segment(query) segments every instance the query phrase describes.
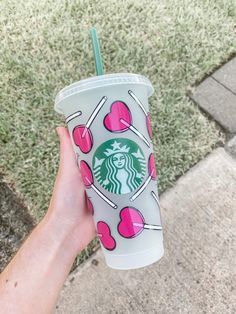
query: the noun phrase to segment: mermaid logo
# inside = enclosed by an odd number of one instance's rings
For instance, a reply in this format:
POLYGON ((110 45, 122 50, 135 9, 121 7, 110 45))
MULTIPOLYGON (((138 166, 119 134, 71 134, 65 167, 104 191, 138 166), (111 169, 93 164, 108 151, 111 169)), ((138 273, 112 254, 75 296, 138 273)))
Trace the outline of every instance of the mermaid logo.
POLYGON ((115 140, 108 140, 98 147, 93 157, 93 172, 96 178, 100 185, 110 192, 117 194, 125 194, 133 191, 140 186, 141 183, 146 171, 146 164, 144 155, 142 151, 136 143, 128 139, 124 138, 119 138, 115 140))

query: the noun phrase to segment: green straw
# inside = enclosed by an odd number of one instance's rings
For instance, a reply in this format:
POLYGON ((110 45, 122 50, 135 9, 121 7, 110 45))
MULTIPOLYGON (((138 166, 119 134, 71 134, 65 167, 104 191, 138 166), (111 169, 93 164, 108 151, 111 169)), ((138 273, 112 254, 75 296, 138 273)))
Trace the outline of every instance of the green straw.
POLYGON ((93 50, 95 61, 96 71, 97 75, 103 75, 104 73, 103 64, 100 49, 99 40, 97 35, 96 28, 94 27, 89 31, 91 32, 92 42, 93 50))

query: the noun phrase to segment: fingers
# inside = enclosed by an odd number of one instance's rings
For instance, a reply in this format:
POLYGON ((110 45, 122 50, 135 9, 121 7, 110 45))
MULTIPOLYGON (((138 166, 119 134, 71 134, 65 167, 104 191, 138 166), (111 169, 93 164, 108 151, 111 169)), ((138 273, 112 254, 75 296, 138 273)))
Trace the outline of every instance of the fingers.
POLYGON ((65 170, 70 170, 75 168, 75 166, 77 170, 77 163, 75 153, 73 149, 73 148, 68 130, 64 127, 57 127, 56 130, 59 137, 60 143, 60 170, 64 171, 65 170))

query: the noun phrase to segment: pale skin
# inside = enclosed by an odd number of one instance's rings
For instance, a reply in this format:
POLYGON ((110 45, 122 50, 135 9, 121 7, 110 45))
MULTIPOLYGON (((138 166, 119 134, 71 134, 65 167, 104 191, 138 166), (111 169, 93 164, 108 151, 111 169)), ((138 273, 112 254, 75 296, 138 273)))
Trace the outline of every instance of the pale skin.
POLYGON ((1 313, 28 314, 33 312, 38 314, 52 313, 60 291, 66 279, 74 260, 79 253, 95 236, 95 228, 93 220, 87 208, 85 192, 80 173, 67 129, 63 127, 58 127, 57 132, 60 139, 60 164, 48 210, 45 216, 28 237, 15 256, 5 269, 0 276, 0 305, 1 313))

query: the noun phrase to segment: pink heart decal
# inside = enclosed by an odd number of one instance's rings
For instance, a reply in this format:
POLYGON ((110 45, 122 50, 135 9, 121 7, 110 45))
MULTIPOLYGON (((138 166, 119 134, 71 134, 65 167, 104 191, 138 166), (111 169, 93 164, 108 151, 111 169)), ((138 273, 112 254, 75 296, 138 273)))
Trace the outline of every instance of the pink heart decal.
POLYGON ((126 238, 131 238, 135 237, 141 233, 143 231, 145 222, 144 219, 142 215, 136 208, 132 207, 126 207, 121 210, 120 215, 120 219, 121 219, 118 225, 118 231, 120 235, 126 238))
POLYGON ((92 216, 93 214, 94 216, 94 208, 92 203, 90 199, 87 197, 87 205, 88 209, 92 216))
POLYGON ((152 134, 151 121, 150 114, 149 111, 146 117, 146 120, 148 132, 151 139, 152 139, 152 134))
POLYGON ((80 170, 82 178, 83 181, 86 188, 90 188, 93 183, 93 178, 91 170, 88 164, 83 160, 81 160, 80 163, 80 170))
POLYGON ((123 102, 119 101, 115 101, 111 106, 110 113, 107 114, 104 119, 104 125, 109 131, 114 132, 123 132, 129 129, 128 126, 122 123, 121 120, 122 118, 130 126, 132 122, 132 118, 131 113, 127 105, 123 102))
POLYGON ((109 227, 105 222, 101 221, 100 220, 97 224, 97 232, 101 242, 104 247, 108 250, 114 250, 116 246, 116 243, 114 239, 111 235, 111 232, 109 227))
POLYGON ((157 175, 156 170, 155 164, 154 155, 152 152, 149 157, 148 168, 149 175, 151 176, 153 180, 155 180, 157 175))
POLYGON ((75 145, 79 147, 82 152, 86 154, 92 149, 93 143, 93 139, 91 131, 84 125, 78 125, 80 126, 76 126, 73 131, 73 137, 75 145))

